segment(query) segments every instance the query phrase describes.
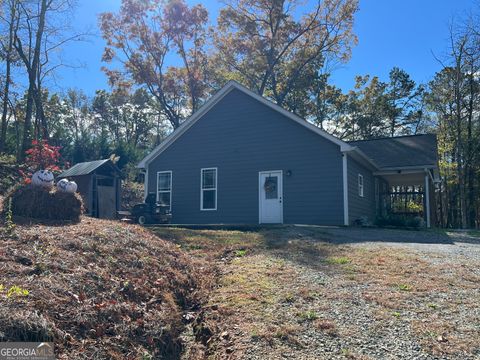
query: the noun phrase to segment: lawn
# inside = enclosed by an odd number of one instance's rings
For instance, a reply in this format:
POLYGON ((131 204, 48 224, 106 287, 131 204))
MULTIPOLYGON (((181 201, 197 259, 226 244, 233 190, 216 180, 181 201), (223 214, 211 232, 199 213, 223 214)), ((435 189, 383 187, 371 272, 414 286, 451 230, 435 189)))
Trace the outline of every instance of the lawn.
MULTIPOLYGON (((150 229, 162 239, 174 242, 178 247, 207 262, 216 269, 216 281, 208 299, 196 315, 187 344, 186 357, 201 354, 212 359, 236 358, 259 359, 292 358, 307 359, 414 359, 421 358, 478 359, 480 355, 480 313, 478 305, 480 282, 480 265, 477 258, 471 256, 480 246, 474 244, 463 253, 453 256, 441 251, 433 251, 434 245, 423 248, 404 246, 394 246, 388 243, 334 244, 328 230, 322 228, 286 226, 255 231, 197 230, 159 227, 150 229)), ((451 245, 450 251, 459 245, 451 245)))

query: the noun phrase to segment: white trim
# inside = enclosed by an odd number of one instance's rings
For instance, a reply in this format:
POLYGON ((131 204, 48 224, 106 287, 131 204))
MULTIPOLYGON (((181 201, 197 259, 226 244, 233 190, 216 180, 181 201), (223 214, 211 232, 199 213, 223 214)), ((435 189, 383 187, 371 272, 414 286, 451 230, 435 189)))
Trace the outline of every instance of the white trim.
POLYGON ((144 174, 144 200, 146 200, 148 193, 148 180, 149 182, 148 175, 148 168, 146 168, 144 174))
POLYGON ((348 193, 348 173, 347 156, 348 156, 346 152, 345 152, 341 155, 343 155, 342 163, 343 167, 343 194, 344 216, 344 225, 347 226, 349 225, 349 214, 348 193))
POLYGON ((358 176, 358 195, 363 198, 364 196, 364 179, 363 175, 359 173, 358 176))
POLYGON ((233 80, 230 80, 227 84, 214 95, 197 111, 191 116, 143 159, 141 161, 137 166, 139 168, 144 168, 148 166, 150 162, 164 151, 184 133, 204 115, 217 103, 231 91, 236 89, 242 92, 285 116, 335 144, 340 146, 341 151, 353 150, 352 146, 319 128, 298 116, 284 109, 278 105, 246 88, 233 80))
MULTIPOLYGON (((430 176, 427 172, 425 175, 425 182, 424 186, 425 186, 424 192, 425 198, 425 202, 426 210, 425 208, 426 224, 427 228, 431 228, 430 209, 430 191, 429 180, 430 176)), ((426 168, 425 171, 429 171, 426 168)))
POLYGON ((266 174, 279 173, 279 184, 280 182, 279 191, 279 199, 281 203, 281 213, 280 215, 281 219, 280 224, 284 223, 283 211, 284 207, 283 190, 283 170, 272 170, 270 171, 259 171, 258 176, 258 185, 259 185, 258 189, 259 211, 259 224, 262 224, 262 194, 261 190, 260 190, 262 186, 261 177, 262 174, 266 174))
POLYGON ((160 192, 165 193, 169 192, 170 196, 169 197, 169 209, 171 212, 172 206, 172 202, 173 182, 173 178, 172 171, 168 170, 166 171, 158 171, 157 174, 156 194, 157 204, 159 201, 159 194, 160 192), (166 173, 170 174, 170 190, 164 190, 160 191, 159 188, 159 178, 160 174, 164 174, 166 173))
POLYGON ((200 210, 203 211, 215 211, 217 210, 218 190, 218 168, 216 167, 212 167, 208 168, 201 168, 200 173, 200 210), (205 171, 206 170, 215 170, 215 186, 214 188, 210 188, 204 189, 203 186, 203 171, 205 171), (215 207, 210 209, 204 209, 203 206, 203 192, 206 191, 212 191, 215 190, 215 207))
POLYGON ((423 169, 416 169, 404 170, 400 170, 400 169, 395 171, 391 170, 385 171, 379 171, 373 172, 373 175, 377 176, 390 175, 398 175, 417 174, 423 174, 425 170, 425 168, 421 168, 423 169))
POLYGON ((402 173, 406 171, 415 171, 415 170, 419 171, 423 171, 426 169, 437 169, 438 167, 434 165, 416 165, 414 166, 407 166, 387 167, 379 168, 379 172, 386 171, 392 171, 396 172, 401 171, 402 173))

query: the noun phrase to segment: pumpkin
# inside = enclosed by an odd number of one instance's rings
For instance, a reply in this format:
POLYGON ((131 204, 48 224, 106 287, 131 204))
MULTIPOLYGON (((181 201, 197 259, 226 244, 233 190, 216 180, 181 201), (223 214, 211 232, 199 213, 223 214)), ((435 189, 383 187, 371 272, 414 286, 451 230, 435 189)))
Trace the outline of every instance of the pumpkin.
POLYGON ((69 181, 67 185, 66 186, 66 192, 69 193, 74 193, 76 192, 78 187, 76 183, 73 181, 69 181))
POLYGON ((62 192, 66 192, 66 187, 69 182, 68 179, 64 178, 58 181, 56 187, 57 185, 57 190, 62 192))
POLYGON ((76 192, 78 187, 76 183, 67 179, 62 179, 57 182, 57 189, 62 192, 70 193, 74 193, 76 192))
POLYGON ((52 172, 48 170, 40 170, 36 172, 35 172, 32 177, 32 184, 35 186, 50 189, 53 187, 54 181, 54 176, 52 172))

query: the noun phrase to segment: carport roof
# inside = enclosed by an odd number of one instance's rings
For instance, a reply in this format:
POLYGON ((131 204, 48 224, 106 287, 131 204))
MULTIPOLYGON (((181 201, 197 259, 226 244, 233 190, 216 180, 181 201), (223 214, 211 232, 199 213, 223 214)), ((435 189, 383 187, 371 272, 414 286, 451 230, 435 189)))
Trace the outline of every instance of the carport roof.
POLYGON ((349 145, 356 147, 361 151, 382 170, 394 169, 417 168, 424 167, 433 168, 437 168, 437 146, 436 135, 432 134, 417 135, 405 136, 348 142, 349 145))

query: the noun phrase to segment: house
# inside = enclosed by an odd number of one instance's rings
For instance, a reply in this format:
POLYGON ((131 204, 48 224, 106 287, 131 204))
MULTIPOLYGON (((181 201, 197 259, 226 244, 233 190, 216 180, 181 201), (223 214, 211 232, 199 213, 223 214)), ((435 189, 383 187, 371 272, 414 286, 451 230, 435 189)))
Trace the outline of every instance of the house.
POLYGON ((121 173, 117 166, 109 159, 104 159, 88 162, 78 163, 66 170, 57 177, 57 180, 66 178, 77 183, 79 192, 83 199, 86 214, 93 217, 111 219, 115 218, 118 210, 120 210, 121 196, 121 173))
POLYGON ((172 212, 172 222, 180 224, 222 224, 283 223, 333 225, 349 225, 362 218, 372 221, 382 208, 389 206, 386 197, 392 184, 410 186, 415 195, 424 198, 424 214, 428 227, 431 223, 432 184, 438 177, 436 142, 434 135, 415 136, 347 143, 333 136, 237 83, 230 81, 137 165, 145 171, 145 194, 155 193, 159 202, 169 205, 172 212))

